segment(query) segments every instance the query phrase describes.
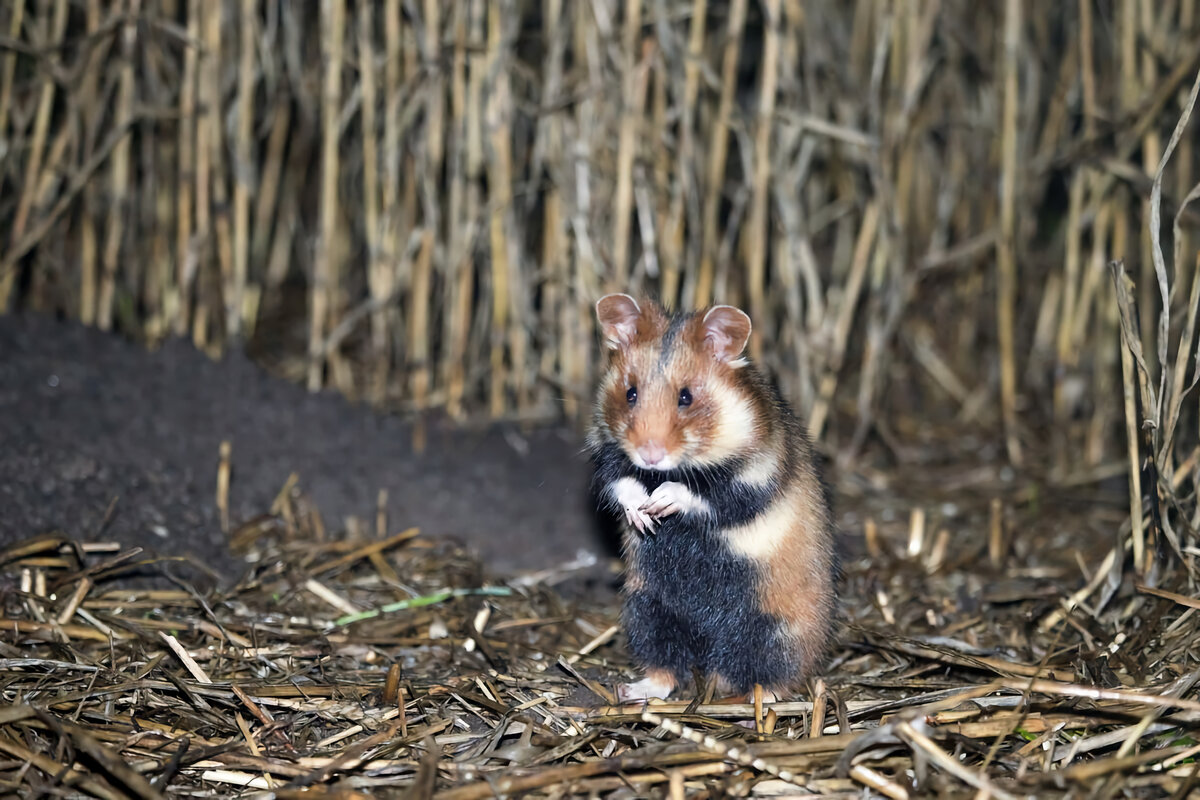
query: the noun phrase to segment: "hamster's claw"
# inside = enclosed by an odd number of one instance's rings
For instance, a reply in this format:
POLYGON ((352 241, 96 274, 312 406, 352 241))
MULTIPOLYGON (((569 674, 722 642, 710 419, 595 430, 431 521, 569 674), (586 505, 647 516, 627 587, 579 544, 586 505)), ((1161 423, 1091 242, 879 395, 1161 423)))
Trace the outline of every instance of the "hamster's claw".
POLYGON ((651 515, 639 508, 633 508, 628 507, 624 508, 626 520, 629 524, 641 533, 645 534, 654 532, 655 520, 651 515))
POLYGON ((639 532, 644 534, 653 532, 654 520, 651 515, 641 509, 650 498, 642 484, 632 478, 623 478, 613 483, 612 494, 623 511, 627 523, 639 532))

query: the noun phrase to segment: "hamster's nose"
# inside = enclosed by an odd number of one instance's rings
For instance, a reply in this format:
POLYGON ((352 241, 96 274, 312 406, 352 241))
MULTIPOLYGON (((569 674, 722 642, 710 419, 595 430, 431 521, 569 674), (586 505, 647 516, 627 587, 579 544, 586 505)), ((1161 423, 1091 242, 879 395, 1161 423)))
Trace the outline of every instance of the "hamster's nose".
POLYGON ((648 466, 652 466, 663 460, 667 455, 665 447, 659 443, 654 441, 650 441, 643 444, 636 449, 639 456, 648 466))

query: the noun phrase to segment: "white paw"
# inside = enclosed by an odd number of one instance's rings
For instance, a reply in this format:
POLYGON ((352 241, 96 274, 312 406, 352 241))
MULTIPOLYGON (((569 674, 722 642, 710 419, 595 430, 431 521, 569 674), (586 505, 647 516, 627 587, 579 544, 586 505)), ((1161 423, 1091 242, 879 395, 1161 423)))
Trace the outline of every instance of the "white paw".
POLYGON ((706 513, 710 510, 707 502, 693 493, 683 484, 678 482, 668 481, 659 485, 649 497, 648 501, 641 506, 641 510, 655 518, 660 518, 679 513, 706 513))
POLYGON ((665 681, 660 678, 646 677, 639 681, 629 684, 620 684, 617 688, 617 696, 621 703, 644 702, 652 698, 665 699, 674 688, 673 682, 665 681))
POLYGON ((611 493, 623 510, 626 522, 639 532, 644 533, 652 532, 655 524, 652 516, 641 508, 651 498, 644 486, 634 478, 626 477, 615 481, 610 488, 611 493))
MULTIPOLYGON (((762 703, 764 707, 780 702, 780 696, 771 690, 764 689, 762 696, 762 703)), ((742 702, 753 705, 755 701, 754 691, 753 690, 743 696, 742 702)))

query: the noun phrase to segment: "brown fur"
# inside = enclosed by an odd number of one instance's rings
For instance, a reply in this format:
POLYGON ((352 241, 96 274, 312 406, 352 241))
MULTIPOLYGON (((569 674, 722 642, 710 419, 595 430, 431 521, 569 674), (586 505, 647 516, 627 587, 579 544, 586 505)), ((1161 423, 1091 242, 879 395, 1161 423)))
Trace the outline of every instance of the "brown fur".
MULTIPOLYGON (((792 485, 792 492, 780 501, 792 504, 795 522, 779 539, 773 557, 761 563, 765 579, 759 597, 763 610, 786 620, 801 658, 804 674, 817 668, 826 655, 831 625, 836 612, 833 579, 834 571, 832 545, 826 532, 829 524, 815 476, 801 473, 792 485)), ((777 692, 795 687, 773 687, 777 692)))

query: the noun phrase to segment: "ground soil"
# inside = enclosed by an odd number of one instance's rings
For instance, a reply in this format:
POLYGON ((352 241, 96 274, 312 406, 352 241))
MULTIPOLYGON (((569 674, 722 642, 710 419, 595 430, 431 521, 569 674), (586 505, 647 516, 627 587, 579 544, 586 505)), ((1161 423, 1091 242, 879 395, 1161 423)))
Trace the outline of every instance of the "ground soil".
POLYGON ((523 430, 505 426, 469 433, 445 424, 430 424, 425 451, 415 454, 410 422, 352 405, 331 391, 315 394, 271 375, 237 352, 216 362, 183 341, 169 341, 155 351, 82 325, 28 313, 0 316, 0 546, 53 530, 87 541, 108 540, 174 555, 190 554, 219 569, 239 563, 228 552, 215 501, 220 442, 232 442, 231 509, 235 522, 265 512, 292 471, 335 531, 350 514, 374 523, 377 492, 386 488, 392 530, 416 525, 429 538, 457 538, 479 553, 496 570, 550 567, 575 558, 581 548, 605 557, 612 554, 611 542, 594 518, 588 493, 588 466, 580 435, 564 429, 523 430))

